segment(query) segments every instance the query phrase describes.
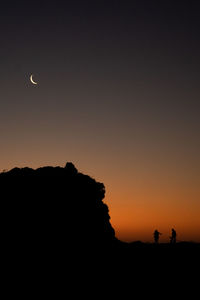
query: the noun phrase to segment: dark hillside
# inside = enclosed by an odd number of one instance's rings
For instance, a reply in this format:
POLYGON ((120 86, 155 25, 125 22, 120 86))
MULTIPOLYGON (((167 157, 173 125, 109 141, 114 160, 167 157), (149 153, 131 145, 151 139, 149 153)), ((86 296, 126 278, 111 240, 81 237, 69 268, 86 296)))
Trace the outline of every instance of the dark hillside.
POLYGON ((103 184, 98 182, 86 175, 79 173, 72 163, 67 163, 65 167, 45 167, 34 170, 29 168, 15 168, 9 171, 0 174, 1 200, 1 211, 3 223, 3 232, 5 243, 10 251, 29 254, 44 252, 46 256, 51 256, 51 258, 59 253, 65 255, 69 252, 73 253, 75 249, 79 251, 90 249, 93 247, 106 247, 115 241, 115 233, 109 221, 110 218, 107 205, 103 201, 105 194, 105 189, 103 184))

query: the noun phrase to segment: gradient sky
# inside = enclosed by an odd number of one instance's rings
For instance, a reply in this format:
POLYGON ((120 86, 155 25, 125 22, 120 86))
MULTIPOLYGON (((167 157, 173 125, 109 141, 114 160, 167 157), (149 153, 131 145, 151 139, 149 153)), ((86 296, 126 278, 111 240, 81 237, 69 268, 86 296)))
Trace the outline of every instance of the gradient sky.
POLYGON ((118 238, 127 241, 135 240, 152 241, 152 232, 156 228, 163 233, 160 241, 168 241, 172 226, 176 228, 179 240, 191 240, 200 241, 200 73, 200 1, 102 1, 74 1, 43 1, 31 3, 27 1, 18 1, 14 5, 1 4, 0 21, 0 170, 26 166, 35 168, 46 165, 57 165, 64 166, 67 160, 73 162, 78 170, 104 183, 106 188, 106 196, 105 201, 109 206, 111 221, 118 238), (37 86, 32 85, 29 80, 30 74, 34 74, 34 80, 38 82, 37 86))

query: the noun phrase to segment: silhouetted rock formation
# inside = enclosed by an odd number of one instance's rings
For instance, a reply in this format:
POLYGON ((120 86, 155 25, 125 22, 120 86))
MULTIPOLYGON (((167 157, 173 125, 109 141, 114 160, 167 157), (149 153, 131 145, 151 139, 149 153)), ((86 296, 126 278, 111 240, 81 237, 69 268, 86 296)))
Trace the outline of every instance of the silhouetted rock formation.
POLYGON ((156 270, 162 266, 165 270, 169 267, 176 265, 196 263, 199 256, 200 244, 186 243, 151 244, 139 242, 131 243, 122 242, 115 237, 115 233, 110 223, 108 207, 103 201, 105 194, 105 188, 103 184, 98 182, 86 175, 79 173, 72 163, 67 163, 65 167, 45 167, 34 170, 30 168, 15 168, 9 171, 0 173, 0 186, 1 196, 0 201, 1 223, 1 243, 3 251, 2 255, 6 269, 23 270, 24 275, 28 270, 29 275, 36 276, 45 269, 45 274, 57 274, 67 270, 88 270, 88 265, 92 266, 89 273, 97 275, 101 268, 109 273, 111 269, 115 270, 116 265, 118 275, 121 268, 123 274, 129 274, 128 270, 149 270, 156 270), (71 263, 71 269, 68 268, 71 263))
POLYGON ((26 252, 30 250, 35 253, 43 251, 47 254, 60 253, 65 253, 71 249, 71 251, 78 248, 82 250, 86 248, 107 246, 116 241, 114 229, 112 228, 108 211, 108 207, 103 201, 105 194, 105 188, 103 184, 98 182, 86 175, 79 173, 72 163, 67 163, 65 167, 43 167, 35 170, 30 168, 15 168, 6 172, 0 173, 1 199, 1 211, 3 214, 4 234, 9 250, 13 249, 26 252))

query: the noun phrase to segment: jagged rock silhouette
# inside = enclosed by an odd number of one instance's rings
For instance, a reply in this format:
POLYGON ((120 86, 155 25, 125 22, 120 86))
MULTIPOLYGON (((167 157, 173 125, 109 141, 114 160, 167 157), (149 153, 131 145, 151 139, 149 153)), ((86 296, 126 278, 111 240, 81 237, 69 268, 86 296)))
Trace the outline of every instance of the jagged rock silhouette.
POLYGON ((94 246, 100 247, 111 244, 116 241, 115 232, 110 222, 108 207, 103 201, 105 194, 105 188, 103 184, 88 176, 78 172, 73 163, 67 163, 65 167, 42 167, 37 169, 25 168, 15 168, 6 172, 0 173, 1 199, 1 210, 3 215, 4 233, 9 249, 20 249, 19 251, 31 250, 35 252, 42 251, 53 253, 64 252, 78 247, 83 249, 94 246))

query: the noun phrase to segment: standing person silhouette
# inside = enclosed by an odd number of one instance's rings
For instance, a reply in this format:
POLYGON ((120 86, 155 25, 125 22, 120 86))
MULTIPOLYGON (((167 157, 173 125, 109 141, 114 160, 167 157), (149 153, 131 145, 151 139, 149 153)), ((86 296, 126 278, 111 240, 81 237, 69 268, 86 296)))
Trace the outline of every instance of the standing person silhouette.
POLYGON ((161 233, 156 229, 154 232, 154 242, 157 244, 159 242, 159 238, 162 233, 161 233))
POLYGON ((176 242, 176 235, 177 235, 175 230, 176 229, 172 228, 172 234, 171 232, 170 242, 173 244, 177 243, 176 242))

